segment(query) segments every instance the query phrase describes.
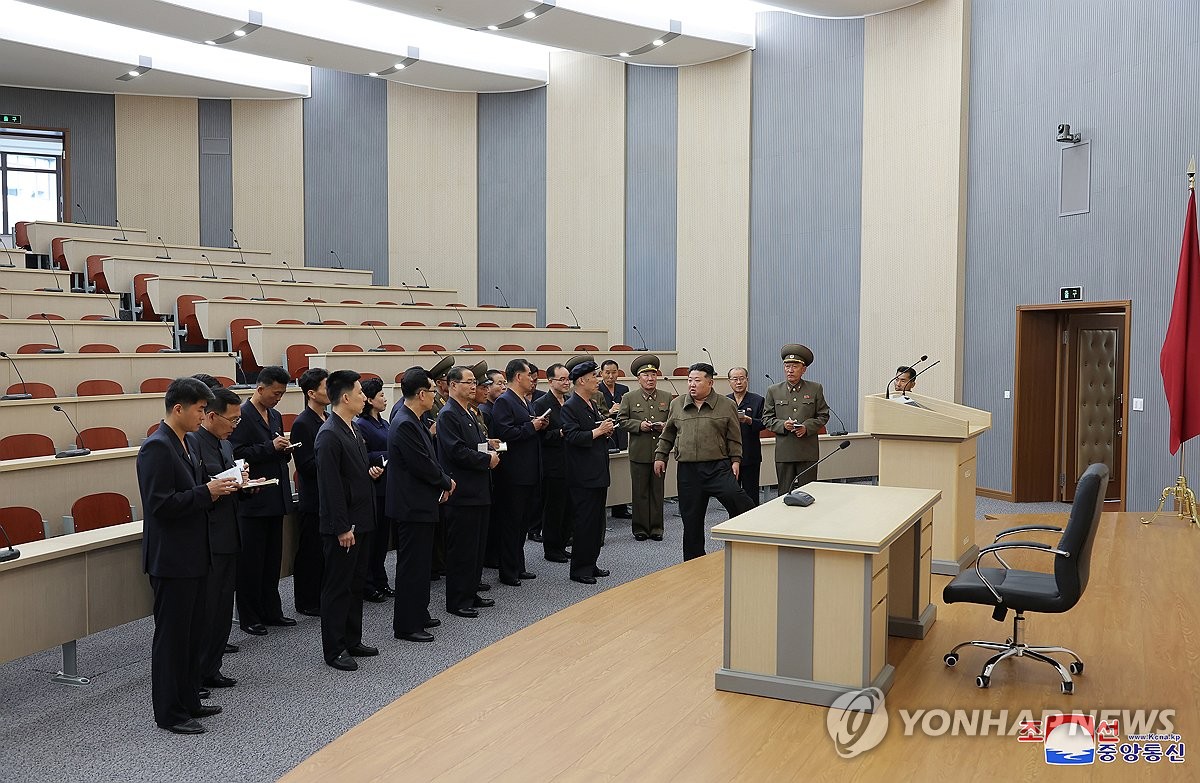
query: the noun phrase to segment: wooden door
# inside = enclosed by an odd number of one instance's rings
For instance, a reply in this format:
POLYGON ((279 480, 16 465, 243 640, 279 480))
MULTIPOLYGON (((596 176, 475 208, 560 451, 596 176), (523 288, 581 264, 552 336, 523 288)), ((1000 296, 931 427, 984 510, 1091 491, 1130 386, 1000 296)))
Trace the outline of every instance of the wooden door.
MULTIPOLYGON (((1062 421, 1059 484, 1062 500, 1072 501, 1078 478, 1089 465, 1099 462, 1106 464, 1114 477, 1121 475, 1125 418, 1123 396, 1125 328, 1125 314, 1088 313, 1066 315, 1063 333, 1065 360, 1060 408, 1062 421)), ((1107 499, 1119 499, 1121 481, 1110 481, 1107 499)))

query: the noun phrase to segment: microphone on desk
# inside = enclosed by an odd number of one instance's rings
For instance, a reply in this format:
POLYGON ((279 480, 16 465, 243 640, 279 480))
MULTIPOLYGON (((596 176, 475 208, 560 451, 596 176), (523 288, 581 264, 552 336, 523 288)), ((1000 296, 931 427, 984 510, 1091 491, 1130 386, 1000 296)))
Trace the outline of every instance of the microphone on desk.
POLYGON ((205 253, 201 253, 202 258, 206 261, 212 274, 209 276, 202 276, 201 280, 202 279, 209 279, 214 280, 218 279, 215 270, 211 261, 205 253))
POLYGON ((835 431, 826 433, 832 436, 843 436, 849 434, 846 426, 832 407, 828 407, 830 411, 837 420, 841 426, 841 431, 835 431))
POLYGON ((769 384, 770 385, 774 385, 774 383, 773 379, 770 374, 764 372, 764 376, 767 380, 769 384))
POLYGON ((402 303, 401 305, 416 306, 416 302, 411 289, 405 281, 401 281, 401 285, 408 294, 410 298, 410 302, 406 303, 402 303))
POLYGON ((63 289, 61 286, 61 282, 58 276, 58 271, 56 263, 52 260, 48 269, 51 272, 55 282, 55 287, 44 287, 38 290, 45 292, 61 293, 63 289))
POLYGON ((469 337, 465 331, 464 324, 460 323, 454 325, 460 332, 464 340, 464 344, 458 349, 464 351, 472 351, 476 349, 471 345, 469 337))
POLYGON ((258 286, 260 290, 260 298, 252 298, 252 301, 267 301, 267 297, 265 295, 265 291, 262 285, 261 281, 258 277, 256 273, 252 272, 251 274, 258 286))
POLYGON ((307 325, 325 325, 317 306, 316 300, 308 296, 304 301, 311 304, 315 312, 318 320, 307 322, 307 325))
POLYGON ((159 349, 158 353, 177 353, 180 351, 175 347, 177 335, 174 322, 169 320, 164 316, 163 324, 168 326, 171 333, 170 345, 167 348, 159 349))
POLYGON ((331 249, 330 254, 334 256, 336 264, 335 268, 340 270, 344 270, 340 257, 335 250, 331 249))
POLYGON ((13 358, 3 351, 0 351, 0 357, 8 360, 12 365, 14 370, 18 376, 22 389, 22 393, 11 393, 3 395, 0 400, 12 400, 31 399, 32 395, 28 393, 27 386, 20 372, 17 364, 13 358))
POLYGON ((85 224, 90 224, 90 220, 89 220, 86 212, 83 208, 80 203, 76 202, 75 207, 79 210, 83 217, 85 224))
POLYGON ((934 360, 934 362, 916 374, 913 379, 914 382, 920 375, 926 372, 939 364, 941 360, 934 360))
POLYGON ((715 371, 716 368, 716 363, 708 349, 706 347, 702 347, 702 352, 709 358, 709 362, 713 367, 715 371))
POLYGON ((80 432, 67 412, 60 405, 56 404, 52 408, 65 416, 75 432, 77 436, 76 443, 77 448, 64 450, 56 453, 55 458, 67 458, 72 457, 85 456, 91 453, 90 449, 83 446, 83 440, 80 432))
POLYGON ((494 288, 500 293, 504 304, 502 305, 506 308, 510 307, 509 303, 503 291, 497 284, 494 288))
POLYGON ((578 319, 574 313, 570 305, 565 305, 566 309, 570 312, 575 322, 574 326, 569 328, 581 329, 581 327, 578 319))
POLYGON ((793 489, 784 496, 784 505, 806 507, 811 505, 816 500, 813 496, 795 487, 805 474, 816 469, 820 464, 842 450, 848 448, 852 443, 848 440, 844 440, 838 445, 837 449, 799 473, 793 482, 793 489))
POLYGON ((458 317, 458 322, 452 325, 456 327, 463 328, 467 325, 463 319, 462 314, 460 309, 457 305, 452 304, 448 305, 455 310, 458 317))
POLYGON ((419 286, 429 290, 430 287, 427 279, 419 267, 413 267, 420 275, 423 281, 423 286, 419 286))
POLYGON ((242 252, 242 248, 232 227, 229 228, 234 246, 239 252, 239 261, 234 263, 245 264, 244 256, 242 252))
POLYGON ((255 388, 246 382, 247 378, 243 367, 240 352, 234 354, 235 366, 235 378, 238 382, 233 385, 230 389, 238 390, 255 388))
POLYGON ((374 324, 369 323, 365 324, 371 327, 379 343, 379 345, 370 349, 369 352, 383 352, 388 351, 379 333, 374 324))
MULTIPOLYGON (((5 263, 0 263, 0 267, 5 268, 15 268, 15 264, 6 253, 5 258, 10 259, 5 263)), ((0 237, 0 250, 10 250, 5 244, 1 235, 0 237)), ((11 249, 15 252, 16 248, 15 246, 11 249)))
POLYGON ((127 242, 128 240, 124 229, 121 225, 119 218, 114 218, 116 225, 121 232, 121 238, 114 237, 112 241, 118 241, 127 242))
POLYGON ((61 354, 66 352, 62 348, 53 325, 52 320, 45 312, 39 314, 40 318, 44 319, 48 325, 52 333, 53 338, 55 342, 55 348, 44 348, 40 349, 39 353, 46 354, 61 354))
MULTIPOLYGON (((890 393, 896 380, 905 372, 903 371, 898 371, 894 377, 888 383, 885 389, 885 399, 890 399, 890 393)), ((906 366, 908 370, 914 369, 918 365, 928 359, 928 355, 922 355, 918 361, 906 366)))
POLYGON ((166 244, 161 236, 156 237, 163 249, 165 255, 159 256, 154 257, 160 260, 170 260, 171 258, 169 251, 166 244))
POLYGON ((105 294, 98 294, 102 296, 109 305, 113 313, 113 316, 103 316, 100 320, 107 321, 120 321, 121 319, 119 313, 115 304, 110 296, 105 294))
POLYGON ((638 328, 637 325, 633 325, 632 328, 634 333, 638 336, 642 343, 642 351, 648 351, 647 343, 644 337, 638 328))
POLYGON ((288 269, 290 277, 289 283, 290 282, 294 283, 298 282, 294 276, 294 272, 286 260, 282 261, 283 266, 288 269))
POLYGON ((0 525, 0 531, 4 536, 5 542, 8 546, 8 550, 4 552, 0 552, 0 563, 7 562, 17 559, 20 555, 20 551, 16 549, 12 546, 11 541, 8 536, 2 525, 0 525))

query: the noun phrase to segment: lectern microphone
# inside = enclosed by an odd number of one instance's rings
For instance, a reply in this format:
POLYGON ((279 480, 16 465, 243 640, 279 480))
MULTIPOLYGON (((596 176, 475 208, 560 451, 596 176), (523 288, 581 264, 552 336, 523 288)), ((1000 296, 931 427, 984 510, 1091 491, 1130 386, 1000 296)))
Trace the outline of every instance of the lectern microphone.
MULTIPOLYGON (((797 488, 794 488, 784 496, 784 505, 806 507, 811 505, 816 501, 813 496, 797 488)), ((848 440, 844 440, 838 445, 837 449, 799 473, 793 482, 793 487, 796 487, 801 478, 807 473, 814 470, 823 462, 831 457, 839 451, 848 448, 852 443, 848 440)))
POLYGON ((39 317, 45 320, 51 331, 55 344, 55 348, 44 348, 40 349, 39 353, 46 354, 60 354, 64 353, 51 320, 45 312, 39 314, 39 317))
POLYGON ((85 456, 91 453, 90 449, 83 446, 83 440, 81 434, 68 414, 60 405, 56 404, 52 408, 65 416, 75 432, 77 436, 76 443, 77 448, 64 450, 56 453, 55 458, 68 458, 72 457, 85 456))
POLYGON ((0 358, 6 359, 12 364, 13 368, 17 375, 22 389, 22 393, 9 393, 2 396, 0 400, 12 400, 31 399, 32 395, 28 391, 26 384, 14 359, 5 352, 0 350, 0 358))

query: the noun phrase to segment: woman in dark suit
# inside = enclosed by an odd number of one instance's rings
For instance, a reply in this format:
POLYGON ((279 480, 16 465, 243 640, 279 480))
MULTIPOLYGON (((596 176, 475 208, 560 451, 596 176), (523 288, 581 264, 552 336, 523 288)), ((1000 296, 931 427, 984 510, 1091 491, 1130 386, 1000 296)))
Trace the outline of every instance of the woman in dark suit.
MULTIPOLYGON (((360 382, 366 402, 361 413, 354 421, 366 444, 371 465, 384 468, 388 447, 388 421, 382 417, 388 403, 382 381, 376 377, 360 382)), ((377 525, 368 555, 368 577, 364 592, 364 600, 379 603, 396 594, 389 586, 385 566, 386 555, 389 549, 392 532, 389 525, 384 523, 384 513, 387 481, 382 477, 375 481, 375 497, 377 525)))

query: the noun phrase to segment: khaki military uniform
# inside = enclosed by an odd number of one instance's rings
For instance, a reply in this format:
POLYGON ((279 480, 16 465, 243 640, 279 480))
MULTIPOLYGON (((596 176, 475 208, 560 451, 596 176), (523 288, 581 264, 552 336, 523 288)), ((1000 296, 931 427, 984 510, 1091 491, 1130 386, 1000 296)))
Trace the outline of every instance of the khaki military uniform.
MULTIPOLYGON (((802 378, 798 386, 792 387, 785 381, 768 387, 765 397, 763 416, 763 426, 776 434, 775 458, 779 492, 784 493, 791 489, 797 475, 819 460, 819 432, 826 424, 830 415, 821 384, 802 378), (785 423, 789 418, 805 427, 805 433, 802 438, 786 430, 785 423)), ((816 478, 815 471, 810 471, 801 478, 801 485, 816 478)))
POLYGON ((660 538, 663 534, 663 511, 665 478, 654 476, 653 465, 658 437, 658 431, 643 432, 640 425, 642 421, 665 423, 670 409, 671 394, 657 389, 649 399, 640 387, 626 393, 621 400, 617 422, 619 427, 628 434, 629 463, 633 501, 632 530, 636 538, 651 537, 660 538))

